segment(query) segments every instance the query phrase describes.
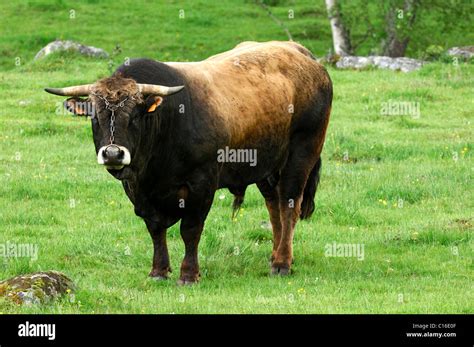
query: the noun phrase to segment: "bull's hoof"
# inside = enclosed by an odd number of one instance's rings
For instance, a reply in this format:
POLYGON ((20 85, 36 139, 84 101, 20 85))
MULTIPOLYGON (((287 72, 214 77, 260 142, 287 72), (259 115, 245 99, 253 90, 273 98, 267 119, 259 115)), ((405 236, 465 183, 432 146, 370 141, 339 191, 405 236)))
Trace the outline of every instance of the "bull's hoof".
POLYGON ((200 281, 196 280, 192 281, 183 279, 180 279, 177 281, 177 285, 180 286, 189 286, 197 284, 200 281))
POLYGON ((163 270, 152 269, 150 273, 149 272, 149 277, 150 277, 154 280, 160 281, 163 280, 167 280, 168 278, 168 273, 172 272, 170 268, 167 269, 163 270))
POLYGON ((151 275, 149 276, 152 280, 157 281, 164 281, 170 279, 166 276, 160 276, 162 275, 152 276, 151 275))
POLYGON ((199 273, 195 275, 181 275, 179 280, 177 281, 177 285, 181 286, 185 286, 196 284, 198 283, 200 278, 200 274, 199 273))
MULTIPOLYGON (((288 265, 284 264, 275 264, 275 259, 276 257, 272 254, 269 259, 270 267, 272 270, 272 275, 278 275, 280 271, 280 268, 287 268, 288 272, 290 272, 290 268, 288 265), (273 268, 276 268, 276 273, 273 273, 273 268)), ((291 258, 291 264, 292 266, 295 262, 295 258, 291 258)), ((284 274, 287 275, 288 275, 288 273, 284 274)))
POLYGON ((291 274, 291 270, 290 267, 284 264, 272 264, 270 274, 273 276, 286 276, 291 274))

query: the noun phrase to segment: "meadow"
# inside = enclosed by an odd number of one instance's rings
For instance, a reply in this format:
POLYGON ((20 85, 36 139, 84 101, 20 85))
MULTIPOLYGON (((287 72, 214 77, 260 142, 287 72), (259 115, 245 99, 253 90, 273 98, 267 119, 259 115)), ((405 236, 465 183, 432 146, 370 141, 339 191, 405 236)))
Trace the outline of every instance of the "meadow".
MULTIPOLYGON (((0 299, 0 313, 474 313, 472 155, 473 90, 474 68, 472 63, 433 62, 410 74, 381 70, 343 71, 327 66, 334 85, 334 103, 324 151, 321 182, 316 197, 316 210, 310 220, 300 221, 296 228, 294 274, 288 277, 270 277, 268 260, 271 250, 271 231, 266 226, 268 216, 263 199, 254 185, 248 190, 243 208, 235 220, 231 219, 232 194, 225 190, 218 191, 200 243, 201 283, 190 287, 176 286, 184 248, 177 224, 168 230, 168 243, 173 271, 169 281, 156 282, 147 277, 152 260, 152 243, 143 221, 136 217, 120 183, 97 164, 89 120, 55 113, 59 99, 44 92, 43 88, 89 83, 107 75, 127 57, 148 57, 163 61, 194 61, 231 48, 243 40, 286 40, 285 33, 253 2, 230 1, 210 2, 200 0, 187 3, 144 1, 140 6, 124 1, 61 1, 1 2, 0 30, 0 242, 31 243, 39 246, 38 258, 0 258, 0 280, 23 273, 51 270, 63 271, 77 283, 77 293, 52 304, 20 307, 0 299), (110 60, 86 58, 72 53, 55 54, 34 62, 33 57, 42 46, 56 38, 73 39, 114 52, 110 60), (327 257, 325 247, 334 243, 364 246, 364 257, 327 257), (383 106, 409 101, 419 107, 419 114, 384 115, 383 106), (180 8, 185 10, 185 19, 178 18, 180 8)), ((291 4, 295 9, 295 19, 288 24, 296 39, 320 56, 331 47, 330 29, 321 6, 310 0, 271 7, 275 14, 284 16, 291 4)))

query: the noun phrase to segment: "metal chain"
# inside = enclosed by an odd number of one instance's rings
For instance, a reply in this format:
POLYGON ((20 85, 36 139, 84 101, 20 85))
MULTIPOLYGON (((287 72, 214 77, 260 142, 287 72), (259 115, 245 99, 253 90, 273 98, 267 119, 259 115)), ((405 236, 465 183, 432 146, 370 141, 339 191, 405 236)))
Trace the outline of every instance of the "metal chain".
POLYGON ((109 138, 110 144, 114 144, 115 138, 114 139, 115 131, 115 119, 116 121, 115 111, 119 108, 120 108, 124 107, 125 103, 129 98, 133 100, 136 100, 134 96, 130 96, 119 102, 120 103, 114 104, 110 103, 107 99, 99 94, 92 92, 92 94, 103 100, 107 109, 111 111, 110 126, 110 136, 109 138))
POLYGON ((109 141, 110 139, 110 144, 114 144, 115 123, 115 110, 111 110, 110 130, 110 136, 109 141))

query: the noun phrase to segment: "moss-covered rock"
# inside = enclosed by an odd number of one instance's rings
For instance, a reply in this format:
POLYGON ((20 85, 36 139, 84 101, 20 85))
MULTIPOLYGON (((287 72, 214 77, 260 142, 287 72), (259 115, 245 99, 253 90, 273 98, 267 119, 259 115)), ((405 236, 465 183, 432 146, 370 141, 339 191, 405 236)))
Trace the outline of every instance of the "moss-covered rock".
POLYGON ((65 275, 56 271, 47 271, 17 276, 0 282, 0 296, 5 297, 18 304, 28 304, 26 305, 47 303, 63 295, 72 293, 75 288, 73 281, 65 275))

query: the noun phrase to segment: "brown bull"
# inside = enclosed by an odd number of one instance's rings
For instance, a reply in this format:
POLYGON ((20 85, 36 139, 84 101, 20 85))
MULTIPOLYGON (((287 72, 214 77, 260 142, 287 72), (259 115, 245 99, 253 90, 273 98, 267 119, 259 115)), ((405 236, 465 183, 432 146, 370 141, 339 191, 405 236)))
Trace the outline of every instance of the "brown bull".
POLYGON ((138 59, 120 67, 111 77, 100 80, 94 84, 46 90, 53 94, 73 96, 64 105, 75 114, 91 114, 94 140, 99 163, 104 165, 113 176, 121 180, 125 191, 135 207, 135 213, 144 219, 154 243, 153 267, 150 275, 156 278, 167 278, 170 269, 166 238, 166 229, 181 219, 180 231, 185 244, 185 256, 181 267, 180 284, 193 283, 199 279, 198 252, 199 239, 216 190, 227 187, 236 196, 235 209, 242 203, 245 190, 248 185, 255 183, 265 199, 273 229, 273 249, 271 257, 271 274, 289 274, 293 258, 292 245, 295 225, 299 217, 308 218, 314 210, 314 197, 319 180, 322 150, 332 102, 332 83, 326 71, 303 46, 293 42, 245 42, 231 50, 194 63, 162 63, 146 59, 138 59), (77 96, 89 96, 83 100, 77 96))

